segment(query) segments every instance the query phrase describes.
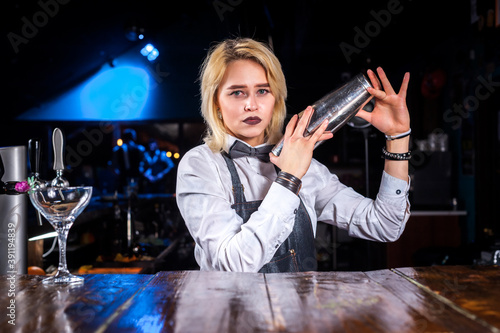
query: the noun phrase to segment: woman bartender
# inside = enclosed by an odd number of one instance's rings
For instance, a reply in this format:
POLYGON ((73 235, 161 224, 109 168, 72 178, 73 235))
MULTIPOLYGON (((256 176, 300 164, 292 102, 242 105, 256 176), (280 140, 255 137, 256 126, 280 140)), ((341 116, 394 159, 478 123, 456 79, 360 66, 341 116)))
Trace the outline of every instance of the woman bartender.
POLYGON ((317 220, 348 230, 350 236, 377 241, 395 241, 402 233, 409 216, 408 187, 408 172, 410 119, 406 103, 406 93, 410 73, 405 74, 400 90, 396 94, 381 67, 377 69, 381 84, 372 70, 367 73, 374 87, 368 90, 376 98, 375 108, 371 113, 361 110, 357 114, 386 135, 387 139, 383 152, 385 163, 378 195, 375 200, 364 197, 345 185, 323 165, 312 158, 315 142, 332 138, 333 133, 325 132, 327 121, 312 136, 304 137, 303 132, 314 109, 308 107, 300 119, 295 114, 286 127, 283 148, 279 157, 269 153, 272 146, 280 140, 286 112, 285 102, 287 94, 285 79, 278 59, 265 44, 251 39, 239 38, 223 41, 211 48, 201 68, 201 111, 208 128, 202 144, 188 151, 179 163, 176 190, 178 207, 190 233, 195 241, 195 257, 202 270, 214 270, 252 272, 286 272, 316 270, 314 242, 317 220))

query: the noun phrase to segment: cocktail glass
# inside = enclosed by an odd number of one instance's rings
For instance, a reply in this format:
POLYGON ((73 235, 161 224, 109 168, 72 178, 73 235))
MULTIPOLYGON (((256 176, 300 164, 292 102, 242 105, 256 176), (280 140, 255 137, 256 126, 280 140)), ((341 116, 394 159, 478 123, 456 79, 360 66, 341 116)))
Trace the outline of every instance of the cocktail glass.
POLYGON ((46 278, 41 282, 44 284, 65 284, 84 283, 84 278, 80 276, 76 276, 70 273, 67 268, 66 253, 67 239, 68 233, 75 220, 86 207, 88 204, 92 195, 92 186, 81 186, 79 187, 68 187, 62 188, 52 187, 48 187, 31 191, 29 194, 30 199, 33 205, 49 222, 57 232, 59 249, 59 264, 57 273, 53 276, 46 278))

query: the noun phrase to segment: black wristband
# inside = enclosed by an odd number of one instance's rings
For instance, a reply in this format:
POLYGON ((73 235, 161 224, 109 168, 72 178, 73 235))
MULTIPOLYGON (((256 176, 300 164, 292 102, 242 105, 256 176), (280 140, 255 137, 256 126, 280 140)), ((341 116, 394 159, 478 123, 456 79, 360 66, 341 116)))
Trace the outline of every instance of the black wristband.
POLYGON ((382 155, 381 157, 388 160, 393 160, 397 161, 404 160, 410 160, 411 158, 411 151, 409 151, 405 153, 392 153, 387 151, 385 147, 383 147, 382 151, 382 155))
POLYGON ((275 180, 275 182, 283 186, 297 195, 298 195, 299 192, 301 187, 302 181, 298 178, 286 172, 280 171, 277 176, 275 180))

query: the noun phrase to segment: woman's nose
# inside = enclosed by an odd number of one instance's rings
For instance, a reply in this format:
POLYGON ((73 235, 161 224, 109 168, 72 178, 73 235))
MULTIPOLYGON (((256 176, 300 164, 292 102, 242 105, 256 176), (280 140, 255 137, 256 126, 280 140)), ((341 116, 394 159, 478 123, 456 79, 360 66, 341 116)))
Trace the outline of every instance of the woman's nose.
POLYGON ((255 99, 253 97, 249 97, 245 106, 245 111, 255 111, 257 108, 255 99))

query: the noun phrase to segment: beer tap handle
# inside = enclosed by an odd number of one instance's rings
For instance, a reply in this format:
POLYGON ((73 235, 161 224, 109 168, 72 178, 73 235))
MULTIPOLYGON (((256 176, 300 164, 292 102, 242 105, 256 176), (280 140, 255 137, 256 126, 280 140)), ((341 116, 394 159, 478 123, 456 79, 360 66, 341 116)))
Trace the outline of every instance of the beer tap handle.
POLYGON ((39 178, 40 166, 40 156, 41 152, 40 145, 40 141, 37 139, 30 139, 28 143, 29 159, 31 172, 33 176, 38 179, 39 178))
POLYGON ((54 155, 53 170, 57 171, 60 170, 64 170, 63 152, 64 146, 64 139, 62 131, 58 128, 56 128, 53 133, 53 145, 54 155))
MULTIPOLYGON (((39 176, 40 168, 40 154, 41 156, 40 141, 37 139, 30 139, 28 142, 28 150, 30 165, 30 169, 31 173, 34 178, 32 185, 34 189, 43 188, 45 187, 45 182, 41 181, 39 176)), ((42 218, 41 214, 37 209, 37 220, 39 225, 42 226, 42 218)))
POLYGON ((46 187, 46 182, 40 178, 40 169, 41 147, 41 143, 39 139, 30 139, 28 143, 28 152, 30 165, 30 169, 31 175, 34 179, 33 178, 32 184, 30 184, 33 189, 42 189, 46 187))
POLYGON ((64 163, 63 159, 64 155, 64 139, 62 131, 58 128, 56 128, 53 133, 52 142, 53 140, 54 159, 53 168, 56 172, 56 178, 53 179, 51 185, 54 187, 65 187, 69 186, 68 181, 62 177, 64 169, 64 163))

